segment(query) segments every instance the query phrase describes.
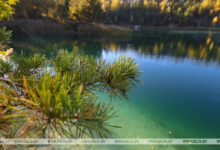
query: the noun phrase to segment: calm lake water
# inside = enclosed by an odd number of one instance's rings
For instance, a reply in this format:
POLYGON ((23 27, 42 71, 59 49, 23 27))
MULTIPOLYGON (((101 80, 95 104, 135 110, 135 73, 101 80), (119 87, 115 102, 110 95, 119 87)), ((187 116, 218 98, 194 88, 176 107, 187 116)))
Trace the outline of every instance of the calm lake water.
MULTIPOLYGON (((113 137, 124 138, 220 138, 220 43, 220 33, 214 32, 173 31, 153 32, 146 32, 134 33, 126 37, 120 37, 114 38, 85 36, 49 37, 28 37, 26 36, 14 37, 12 45, 18 52, 22 49, 26 54, 31 55, 36 52, 44 54, 48 57, 54 57, 63 47, 69 51, 77 49, 85 54, 92 55, 98 58, 101 57, 111 62, 118 56, 123 55, 133 57, 139 63, 140 67, 143 72, 140 77, 143 83, 132 89, 129 94, 130 101, 114 99, 112 102, 118 112, 119 117, 111 120, 111 124, 121 126, 121 129, 113 129, 113 137), (172 130, 172 134, 168 133, 172 130)), ((129 149, 184 150, 204 149, 205 150, 220 149, 219 146, 120 146, 90 146, 81 148, 87 149, 129 149)), ((100 100, 109 101, 108 95, 100 94, 100 100)), ((65 147, 57 147, 60 149, 69 149, 65 147)))

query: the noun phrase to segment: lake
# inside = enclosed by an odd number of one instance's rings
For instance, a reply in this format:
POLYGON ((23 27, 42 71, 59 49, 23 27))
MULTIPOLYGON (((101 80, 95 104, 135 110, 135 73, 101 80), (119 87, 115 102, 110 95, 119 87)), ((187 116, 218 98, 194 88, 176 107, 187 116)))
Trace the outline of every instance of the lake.
MULTIPOLYGON (((111 101, 118 112, 119 117, 109 120, 111 124, 123 127, 119 129, 112 129, 113 133, 113 137, 122 138, 220 138, 220 38, 220 32, 190 31, 142 31, 133 33, 127 37, 100 37, 80 35, 72 36, 44 36, 40 37, 33 36, 29 37, 25 36, 20 36, 14 37, 11 45, 19 53, 22 49, 27 55, 33 55, 33 53, 39 53, 44 54, 48 57, 53 57, 63 48, 69 51, 76 50, 88 55, 92 55, 97 58, 103 58, 110 62, 120 55, 125 55, 128 57, 132 57, 139 63, 140 67, 143 72, 140 77, 142 84, 137 85, 137 87, 132 89, 129 94, 129 101, 125 100, 115 99, 111 101)), ((216 149, 220 149, 219 146, 119 146, 88 146, 87 149, 152 149, 169 150, 180 149, 187 150, 202 149, 207 150, 216 149)), ((110 101, 107 95, 100 94, 99 100, 110 101)))

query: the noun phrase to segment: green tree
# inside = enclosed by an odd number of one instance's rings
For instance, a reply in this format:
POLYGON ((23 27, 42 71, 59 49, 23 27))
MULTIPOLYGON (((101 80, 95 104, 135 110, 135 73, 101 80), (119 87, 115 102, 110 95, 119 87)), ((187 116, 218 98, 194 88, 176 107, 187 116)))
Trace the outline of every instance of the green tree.
POLYGON ((16 4, 19 0, 1 0, 0 3, 0 20, 5 19, 10 19, 11 17, 14 13, 14 8, 12 6, 16 4))
MULTIPOLYGON (((10 19, 14 13, 14 8, 12 6, 16 4, 19 0, 6 0, 2 1, 2 0, 0 2, 0 21, 4 19, 10 19)), ((7 31, 5 27, 1 28, 0 29, 0 50, 1 50, 6 48, 5 44, 8 44, 10 42, 11 34, 12 36, 11 31, 7 31)))

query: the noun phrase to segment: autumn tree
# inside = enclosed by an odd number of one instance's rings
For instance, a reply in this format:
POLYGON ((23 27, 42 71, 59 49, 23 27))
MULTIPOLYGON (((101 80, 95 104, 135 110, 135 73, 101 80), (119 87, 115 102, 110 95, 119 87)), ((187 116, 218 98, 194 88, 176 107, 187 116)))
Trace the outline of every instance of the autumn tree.
POLYGON ((72 1, 71 10, 71 14, 73 18, 74 19, 82 22, 95 22, 99 20, 101 18, 103 11, 101 8, 101 4, 99 0, 75 0, 77 1, 72 1))
MULTIPOLYGON (((2 0, 0 2, 0 21, 5 19, 9 20, 15 12, 14 13, 14 9, 13 6, 20 0, 6 0, 2 1, 2 0)), ((12 35, 11 36, 11 31, 9 31, 5 28, 7 27, 2 27, 4 28, 0 28, 0 50, 3 50, 7 48, 6 43, 7 45, 10 41, 10 39, 12 35)))
POLYGON ((111 5, 111 9, 114 10, 118 8, 120 8, 121 5, 120 0, 112 0, 111 5))

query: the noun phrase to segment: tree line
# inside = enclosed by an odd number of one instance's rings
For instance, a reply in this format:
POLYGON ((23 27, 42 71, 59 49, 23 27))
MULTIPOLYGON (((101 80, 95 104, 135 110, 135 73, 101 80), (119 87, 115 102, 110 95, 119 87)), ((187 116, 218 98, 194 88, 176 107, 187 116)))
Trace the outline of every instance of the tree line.
POLYGON ((61 21, 72 20, 78 22, 100 22, 108 24, 131 25, 156 26, 220 26, 219 16, 220 18, 220 0, 21 0, 15 7, 15 18, 34 18, 32 19, 45 18, 43 17, 54 19, 61 21))

